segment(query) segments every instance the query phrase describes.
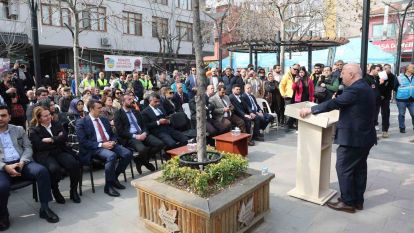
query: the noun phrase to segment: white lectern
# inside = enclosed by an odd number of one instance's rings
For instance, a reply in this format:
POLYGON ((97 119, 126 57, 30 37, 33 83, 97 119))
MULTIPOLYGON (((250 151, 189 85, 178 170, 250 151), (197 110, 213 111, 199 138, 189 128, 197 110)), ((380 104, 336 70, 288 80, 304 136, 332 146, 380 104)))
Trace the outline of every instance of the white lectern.
POLYGON ((298 119, 298 139, 297 156, 296 179, 296 187, 292 190, 288 192, 288 195, 315 203, 322 205, 336 194, 335 190, 329 189, 330 179, 330 172, 332 144, 334 126, 339 117, 339 111, 337 110, 316 115, 311 115, 305 118, 301 118, 299 114, 299 109, 306 107, 310 107, 317 104, 309 102, 303 102, 286 106, 285 115, 298 119))

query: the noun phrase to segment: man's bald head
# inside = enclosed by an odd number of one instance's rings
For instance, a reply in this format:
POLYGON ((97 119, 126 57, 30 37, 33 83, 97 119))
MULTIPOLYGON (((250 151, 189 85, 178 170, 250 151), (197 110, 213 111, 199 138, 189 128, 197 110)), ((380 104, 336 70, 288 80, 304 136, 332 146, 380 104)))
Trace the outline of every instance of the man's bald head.
POLYGON ((343 68, 341 73, 342 81, 345 86, 349 86, 353 84, 356 81, 362 78, 362 71, 359 65, 357 64, 346 64, 343 68))

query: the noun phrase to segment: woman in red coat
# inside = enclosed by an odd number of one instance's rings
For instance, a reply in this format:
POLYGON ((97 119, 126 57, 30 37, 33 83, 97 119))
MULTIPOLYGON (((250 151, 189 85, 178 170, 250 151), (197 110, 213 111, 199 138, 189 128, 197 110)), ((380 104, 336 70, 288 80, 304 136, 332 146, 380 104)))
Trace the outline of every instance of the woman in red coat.
POLYGON ((305 67, 303 65, 299 70, 299 75, 295 77, 295 80, 292 85, 292 88, 294 92, 294 102, 296 103, 308 101, 314 102, 314 88, 313 81, 310 79, 305 67))

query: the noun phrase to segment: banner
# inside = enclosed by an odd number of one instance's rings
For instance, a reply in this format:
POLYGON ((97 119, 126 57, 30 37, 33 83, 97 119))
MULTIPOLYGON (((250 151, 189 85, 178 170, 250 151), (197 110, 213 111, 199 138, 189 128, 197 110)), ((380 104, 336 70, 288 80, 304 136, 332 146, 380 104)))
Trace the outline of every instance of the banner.
POLYGON ((105 67, 105 71, 142 71, 142 57, 124 56, 108 55, 104 55, 105 67))
POLYGON ((2 73, 2 72, 10 70, 10 59, 8 58, 0 58, 0 73, 2 73))

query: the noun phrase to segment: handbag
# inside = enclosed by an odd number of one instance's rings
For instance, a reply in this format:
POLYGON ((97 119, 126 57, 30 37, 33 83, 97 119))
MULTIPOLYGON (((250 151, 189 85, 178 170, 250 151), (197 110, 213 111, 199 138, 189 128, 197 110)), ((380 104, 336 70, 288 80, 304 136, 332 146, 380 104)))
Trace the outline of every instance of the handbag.
POLYGON ((318 99, 322 99, 326 98, 327 94, 327 89, 324 87, 318 86, 315 88, 314 97, 318 99))

